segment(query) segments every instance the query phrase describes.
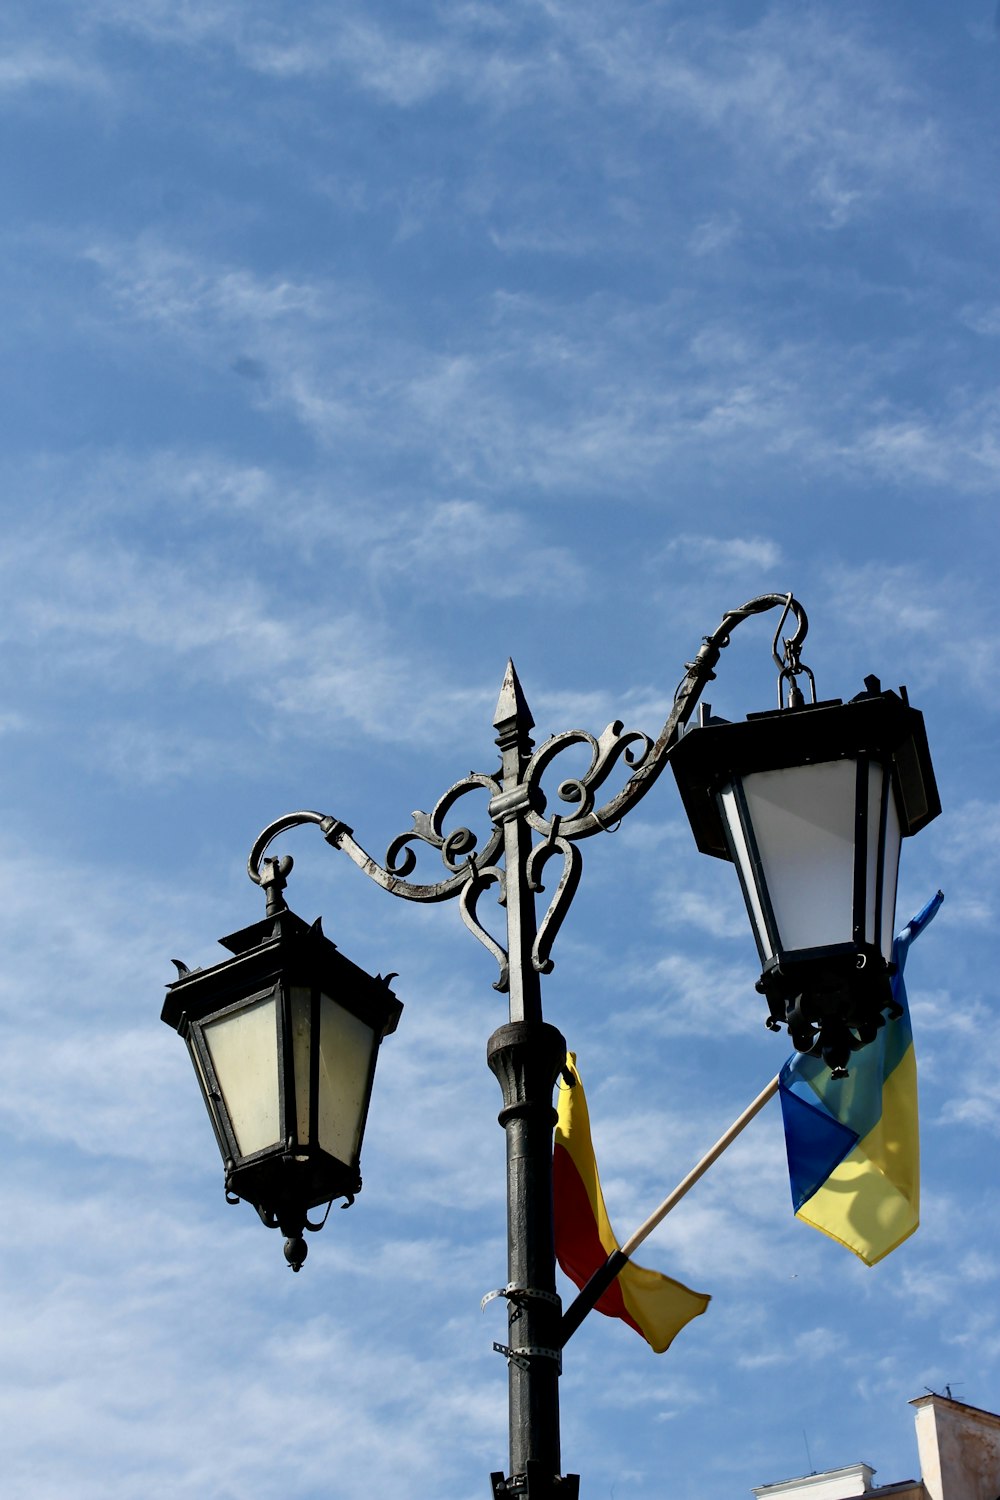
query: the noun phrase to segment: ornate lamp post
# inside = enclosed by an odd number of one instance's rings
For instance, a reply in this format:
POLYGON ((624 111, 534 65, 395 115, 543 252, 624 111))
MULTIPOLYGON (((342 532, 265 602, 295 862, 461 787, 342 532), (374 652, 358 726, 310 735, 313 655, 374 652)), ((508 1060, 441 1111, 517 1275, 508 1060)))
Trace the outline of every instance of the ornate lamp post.
POLYGON ((385 981, 368 977, 285 909, 279 891, 291 862, 263 858, 271 841, 288 828, 310 823, 389 894, 417 902, 457 900, 462 920, 499 964, 494 988, 509 995, 509 1020, 488 1039, 487 1062, 501 1086, 507 1152, 509 1342, 495 1346, 509 1361, 510 1475, 492 1474, 493 1500, 575 1500, 579 1476, 561 1474, 558 1391, 564 1330, 555 1282, 552 1211, 552 1092, 567 1050, 561 1033, 543 1019, 540 979, 552 970, 551 947, 580 881, 583 840, 614 827, 649 791, 671 757, 700 848, 737 863, 758 944, 772 1030, 787 1024, 794 1040, 842 1064, 878 1028, 890 1006, 884 936, 892 933, 898 842, 936 816, 939 806, 920 714, 870 681, 864 705, 805 705, 796 679, 813 676, 799 659, 808 619, 792 595, 766 594, 728 613, 688 665, 657 740, 614 721, 599 737, 570 730, 533 747, 533 721, 512 664, 508 664, 494 719, 501 762, 498 774, 471 774, 450 787, 429 814, 416 812, 412 829, 393 840, 381 865, 362 848, 345 822, 316 812, 289 813, 262 831, 248 858, 249 877, 269 890, 266 919, 225 941, 237 959, 181 976, 170 989, 162 1017, 186 1036, 226 1165, 227 1196, 248 1198, 268 1224, 282 1224, 292 1265, 301 1264, 309 1209, 360 1188, 359 1152, 378 1043, 394 1026, 400 1010, 385 981), (744 618, 782 608, 772 649, 790 704, 745 725, 723 725, 703 713, 701 727, 680 738, 733 630, 744 618), (586 773, 557 785, 558 811, 549 806, 541 781, 563 751, 576 745, 591 752, 586 773), (444 828, 451 812, 466 794, 486 792, 491 828, 482 846, 469 827, 444 828), (494 886, 506 913, 506 947, 488 933, 477 916, 478 901, 494 886), (438 883, 415 883, 415 842, 438 850, 446 872, 438 883), (599 806, 598 793, 619 764, 631 772, 622 789, 599 806), (554 860, 559 874, 539 921, 543 871, 554 860), (836 895, 841 926, 821 915, 836 895), (263 1079, 267 1105, 253 1105, 256 1078, 263 1079), (782 627, 790 613, 796 625, 778 653, 782 627))

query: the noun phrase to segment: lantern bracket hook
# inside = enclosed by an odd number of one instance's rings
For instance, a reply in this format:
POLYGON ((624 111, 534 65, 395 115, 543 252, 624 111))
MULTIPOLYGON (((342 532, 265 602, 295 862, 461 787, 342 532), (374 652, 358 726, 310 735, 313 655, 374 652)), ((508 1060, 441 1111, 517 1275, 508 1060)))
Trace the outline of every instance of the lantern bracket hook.
POLYGON ((790 592, 786 598, 783 611, 778 623, 772 643, 772 655, 779 672, 777 687, 778 708, 784 707, 782 691, 784 684, 788 684, 788 708, 797 708, 804 706, 804 697, 796 679, 801 675, 805 675, 809 682, 811 703, 815 704, 817 700, 814 672, 800 660, 801 647, 808 629, 808 620, 801 605, 790 592), (781 632, 790 613, 794 613, 796 627, 792 635, 782 640, 781 632), (783 647, 783 653, 779 654, 779 641, 783 647))

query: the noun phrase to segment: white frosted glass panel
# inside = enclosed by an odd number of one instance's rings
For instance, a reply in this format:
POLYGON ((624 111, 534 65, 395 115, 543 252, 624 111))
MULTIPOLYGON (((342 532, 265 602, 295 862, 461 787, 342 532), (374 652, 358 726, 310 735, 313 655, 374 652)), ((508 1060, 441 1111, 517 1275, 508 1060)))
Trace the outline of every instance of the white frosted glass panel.
POLYGON ((783 950, 793 950, 852 941, 853 933, 854 837, 856 765, 852 759, 750 774, 743 779, 743 787, 783 950))
POLYGON ((873 946, 876 940, 875 929, 878 863, 878 849, 884 776, 883 766, 869 762, 868 786, 867 838, 865 941, 873 946))
POLYGON ((276 1143, 280 1135, 275 998, 271 996, 205 1025, 204 1035, 241 1154, 245 1156, 276 1143))
POLYGON ((297 1123, 297 1139, 300 1144, 307 1144, 309 1140, 309 1071, 311 1012, 311 990, 303 987, 291 987, 291 1018, 293 1065, 297 1123))
POLYGON ((890 783, 888 790, 889 802, 885 846, 881 948, 884 957, 888 960, 891 956, 892 941, 895 934, 895 915, 898 869, 902 834, 895 797, 890 783))
POLYGON ((769 940, 765 921, 757 890, 748 848, 740 819, 735 794, 730 786, 720 793, 723 815, 727 822, 747 895, 749 913, 757 934, 760 947, 766 957, 773 957, 773 949, 769 940))
POLYGON ((375 1030, 336 1004, 327 995, 320 995, 319 1142, 322 1149, 349 1164, 356 1161, 373 1054, 377 1043, 375 1030))

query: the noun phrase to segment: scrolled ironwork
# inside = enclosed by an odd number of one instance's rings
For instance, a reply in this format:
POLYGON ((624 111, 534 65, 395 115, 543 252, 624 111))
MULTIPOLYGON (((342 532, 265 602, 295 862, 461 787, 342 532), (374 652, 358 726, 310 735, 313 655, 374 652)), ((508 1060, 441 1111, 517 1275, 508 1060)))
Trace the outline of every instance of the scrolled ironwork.
POLYGON ((562 855, 563 867, 557 886, 538 930, 532 949, 532 963, 537 973, 549 974, 554 966, 551 956, 551 948, 578 887, 582 872, 582 855, 578 847, 554 832, 547 840, 534 846, 527 862, 527 875, 530 888, 534 893, 543 893, 545 888, 541 883, 541 873, 547 862, 558 854, 562 855))
POLYGON ((492 988, 504 994, 509 990, 510 972, 508 951, 494 937, 479 919, 477 909, 480 896, 495 882, 499 887, 498 904, 505 907, 507 898, 506 885, 506 874, 503 868, 496 865, 481 867, 474 858, 470 858, 469 867, 470 876, 459 892, 459 909, 462 920, 466 927, 498 962, 499 975, 492 988))
POLYGON ((553 819, 544 815, 547 802, 540 781, 555 760, 567 750, 580 745, 588 746, 591 755, 590 764, 581 776, 565 778, 555 790, 559 799, 573 809, 572 818, 578 819, 590 813, 594 806, 596 791, 602 786, 616 766, 622 759, 634 772, 643 764, 653 745, 652 739, 640 730, 625 731, 623 721, 615 720, 597 737, 585 731, 573 730, 552 736, 534 753, 525 771, 524 782, 530 793, 533 807, 528 819, 536 831, 547 835, 553 819))
POLYGON ((335 824, 337 820, 315 811, 301 810, 281 816, 268 825, 257 838, 248 856, 247 867, 249 877, 257 886, 262 884, 262 867, 263 857, 271 842, 282 833, 295 827, 312 824, 318 825, 326 832, 324 824, 335 824))
POLYGON ((498 708, 503 771, 494 775, 472 772, 451 785, 429 813, 413 812, 413 827, 392 840, 381 865, 355 839, 351 828, 331 815, 310 811, 291 812, 269 825, 256 840, 247 863, 250 879, 277 894, 273 861, 262 871, 264 853, 278 834, 305 823, 318 825, 328 843, 344 852, 365 875, 391 894, 409 900, 434 903, 458 897, 462 921, 497 961, 501 974, 494 988, 509 990, 512 958, 507 950, 488 932, 476 914, 480 897, 492 884, 499 886, 499 903, 508 908, 508 933, 519 931, 524 964, 543 975, 552 971, 551 948, 580 881, 582 859, 576 843, 615 826, 646 795, 661 774, 680 733, 691 716, 735 628, 746 619, 775 608, 783 609, 771 650, 779 670, 779 703, 783 684, 789 684, 792 703, 803 701, 795 679, 805 674, 815 695, 815 681, 799 655, 809 626, 805 611, 792 594, 763 594, 726 613, 715 631, 705 638, 678 685, 668 716, 656 739, 615 719, 597 736, 579 729, 556 734, 535 749, 529 737, 532 721, 511 664, 498 708), (491 828, 480 847, 480 837, 465 823, 446 831, 445 821, 464 796, 486 790, 491 828), (551 810, 541 782, 562 753, 581 746, 589 751, 589 763, 581 775, 563 777, 554 790, 563 810, 551 810), (420 843, 436 849, 447 873, 441 881, 425 883, 412 880, 420 843), (541 871, 557 854, 562 860, 561 875, 540 924, 535 925, 534 900, 542 892, 541 871), (631 772, 625 784, 600 806, 597 794, 619 765, 631 772), (796 622, 779 655, 780 635, 789 616, 796 622), (512 822, 524 828, 524 840, 510 840, 512 822))
MULTIPOLYGON (((473 772, 453 784, 439 800, 430 814, 417 810, 412 815, 414 828, 393 838, 388 848, 385 862, 388 873, 398 879, 406 879, 416 866, 416 854, 411 845, 416 841, 438 849, 446 869, 453 875, 461 875, 465 883, 467 858, 476 851, 478 836, 470 829, 463 825, 445 833, 444 821, 460 798, 476 790, 486 790, 492 798, 500 793, 501 785, 496 777, 473 772)), ((485 865, 496 857, 502 843, 502 837, 494 826, 489 838, 477 857, 485 865)))
POLYGON ((785 646, 794 653, 795 660, 808 629, 808 619, 802 606, 790 593, 761 595, 726 613, 713 634, 705 636, 693 662, 685 663, 685 674, 675 691, 671 710, 656 740, 624 787, 603 806, 573 818, 562 825, 562 836, 572 840, 587 838, 616 824, 645 796, 662 772, 680 732, 690 718, 705 687, 715 676, 714 670, 722 651, 729 645, 732 631, 744 620, 777 607, 794 615, 797 627, 785 646))

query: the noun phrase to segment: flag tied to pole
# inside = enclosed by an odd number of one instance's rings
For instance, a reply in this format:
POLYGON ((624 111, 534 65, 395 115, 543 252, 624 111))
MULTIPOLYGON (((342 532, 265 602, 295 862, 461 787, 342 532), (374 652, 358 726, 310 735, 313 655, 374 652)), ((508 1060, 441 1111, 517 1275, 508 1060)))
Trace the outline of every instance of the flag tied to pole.
MULTIPOLYGON (((566 1070, 574 1079, 573 1087, 560 1085, 553 1162, 555 1245, 557 1259, 565 1274, 581 1288, 619 1247, 607 1214, 593 1149, 588 1108, 574 1053, 567 1053, 566 1070)), ((628 1262, 595 1305, 604 1314, 622 1319, 645 1338, 656 1353, 665 1351, 679 1331, 693 1318, 704 1312, 711 1298, 693 1291, 673 1279, 628 1262)))
POLYGON ((794 1212, 798 1217, 846 1246, 867 1264, 874 1265, 912 1234, 919 1224, 919 1146, 916 1067, 903 972, 909 946, 934 917, 944 898, 940 890, 895 938, 891 957, 897 968, 892 979, 893 996, 903 1013, 886 1021, 873 1041, 853 1055, 848 1078, 835 1079, 820 1058, 796 1052, 780 1071, 780 1093, 794 1212))

